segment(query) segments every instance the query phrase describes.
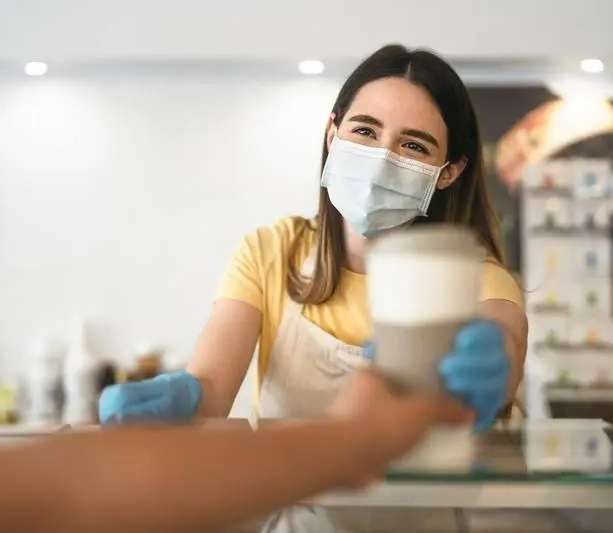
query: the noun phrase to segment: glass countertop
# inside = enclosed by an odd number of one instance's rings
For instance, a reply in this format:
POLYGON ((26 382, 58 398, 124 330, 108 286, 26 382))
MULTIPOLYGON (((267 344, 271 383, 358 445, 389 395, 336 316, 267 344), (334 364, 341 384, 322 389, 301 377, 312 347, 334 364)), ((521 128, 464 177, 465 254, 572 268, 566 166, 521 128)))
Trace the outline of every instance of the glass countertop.
MULTIPOLYGON (((393 468, 386 473, 385 480, 389 482, 399 481, 406 482, 456 482, 460 483, 515 482, 532 482, 536 483, 549 482, 574 484, 607 485, 613 486, 613 469, 610 465, 606 468, 596 468, 581 472, 571 469, 549 469, 545 471, 530 471, 527 465, 523 444, 524 434, 522 429, 500 429, 475 437, 476 445, 474 460, 471 467, 462 471, 453 471, 417 469, 409 469, 402 467, 393 468)), ((607 427, 603 432, 608 438, 606 444, 613 443, 613 429, 607 427)))

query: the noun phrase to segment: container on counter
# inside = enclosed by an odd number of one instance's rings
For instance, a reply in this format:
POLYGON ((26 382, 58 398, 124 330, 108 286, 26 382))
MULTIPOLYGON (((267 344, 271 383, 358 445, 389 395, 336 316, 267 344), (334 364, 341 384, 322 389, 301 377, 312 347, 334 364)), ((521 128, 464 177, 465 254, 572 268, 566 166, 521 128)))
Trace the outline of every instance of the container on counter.
POLYGON ((565 419, 535 420, 527 419, 524 428, 524 455, 528 471, 541 472, 552 471, 598 473, 607 472, 611 469, 613 453, 611 442, 605 431, 606 423, 598 419, 565 419))

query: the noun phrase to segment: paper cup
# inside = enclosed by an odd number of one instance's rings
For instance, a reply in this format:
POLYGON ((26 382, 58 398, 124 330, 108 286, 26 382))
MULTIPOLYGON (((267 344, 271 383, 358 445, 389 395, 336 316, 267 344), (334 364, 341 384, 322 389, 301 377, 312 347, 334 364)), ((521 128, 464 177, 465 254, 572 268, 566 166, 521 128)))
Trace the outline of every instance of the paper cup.
MULTIPOLYGON (((434 393, 444 393, 444 387, 439 378, 438 367, 441 359, 452 350, 458 330, 478 314, 484 252, 471 232, 461 227, 441 225, 428 225, 388 234, 376 240, 369 251, 367 259, 368 293, 373 325, 372 341, 375 346, 374 366, 387 378, 405 391, 418 390, 434 393)), ((459 428, 434 428, 414 452, 397 464, 404 469, 418 466, 422 469, 464 469, 470 466, 474 448, 471 427, 459 428)))

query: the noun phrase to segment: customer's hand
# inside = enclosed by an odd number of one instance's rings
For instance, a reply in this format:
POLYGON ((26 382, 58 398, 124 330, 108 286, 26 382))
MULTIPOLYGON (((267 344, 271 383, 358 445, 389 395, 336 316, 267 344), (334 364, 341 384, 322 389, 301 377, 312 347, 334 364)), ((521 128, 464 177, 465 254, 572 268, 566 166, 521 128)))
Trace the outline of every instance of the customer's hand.
POLYGON ((358 484, 366 483, 377 477, 392 461, 407 452, 420 441, 430 427, 441 424, 457 425, 472 422, 473 414, 454 399, 447 397, 436 397, 419 394, 404 395, 400 396, 392 393, 384 379, 372 371, 365 370, 355 373, 338 395, 330 410, 331 416, 360 422, 364 430, 364 444, 361 468, 366 464, 371 465, 369 472, 358 484))
POLYGON ((188 372, 182 371, 160 375, 154 378, 138 382, 114 385, 105 389, 102 394, 99 401, 99 418, 101 424, 120 423, 157 420, 170 421, 178 421, 187 420, 194 415, 200 403, 202 396, 202 388, 200 382, 188 372))
POLYGON ((477 417, 475 425, 476 431, 484 431, 492 425, 505 402, 509 372, 509 361, 504 348, 502 329, 496 323, 487 321, 474 321, 461 330, 457 336, 454 348, 440 363, 439 372, 450 393, 476 412, 477 417))

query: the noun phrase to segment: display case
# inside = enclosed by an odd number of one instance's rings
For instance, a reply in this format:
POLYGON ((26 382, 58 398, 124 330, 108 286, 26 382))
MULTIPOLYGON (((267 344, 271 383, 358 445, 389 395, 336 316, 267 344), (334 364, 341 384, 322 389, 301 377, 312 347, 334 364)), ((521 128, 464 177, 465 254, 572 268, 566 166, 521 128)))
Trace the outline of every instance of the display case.
POLYGON ((607 159, 560 159, 526 167, 521 186, 523 271, 526 306, 530 327, 528 354, 526 368, 526 392, 529 417, 601 417, 613 421, 613 347, 611 222, 613 210, 613 176, 611 162, 607 159))

